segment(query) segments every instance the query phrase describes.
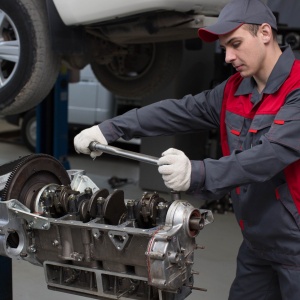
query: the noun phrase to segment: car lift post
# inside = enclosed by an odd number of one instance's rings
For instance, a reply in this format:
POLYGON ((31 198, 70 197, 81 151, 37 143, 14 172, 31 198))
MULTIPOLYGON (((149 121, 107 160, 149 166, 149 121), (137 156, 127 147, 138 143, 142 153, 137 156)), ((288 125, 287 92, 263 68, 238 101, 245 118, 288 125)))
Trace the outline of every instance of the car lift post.
POLYGON ((48 96, 36 108, 37 131, 36 148, 36 153, 42 153, 52 155, 60 161, 66 169, 70 169, 70 165, 67 159, 68 151, 68 95, 69 73, 68 69, 62 67, 55 84, 48 96))
POLYGON ((0 286, 1 300, 12 300, 13 298, 12 278, 12 259, 7 257, 4 257, 0 256, 0 286))
MULTIPOLYGON (((47 97, 36 107, 37 117, 37 128, 36 153, 43 153, 51 155, 58 159, 66 169, 71 169, 67 159, 68 149, 68 93, 69 73, 66 69, 62 69, 53 88, 47 97)), ((12 259, 7 257, 0 256, 0 300, 13 300, 12 268, 12 259)))

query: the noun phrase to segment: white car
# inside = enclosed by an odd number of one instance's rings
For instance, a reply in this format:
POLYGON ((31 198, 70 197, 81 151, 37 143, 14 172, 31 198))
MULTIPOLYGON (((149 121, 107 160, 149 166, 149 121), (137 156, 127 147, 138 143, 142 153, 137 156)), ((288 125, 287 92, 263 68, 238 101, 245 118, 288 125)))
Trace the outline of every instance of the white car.
POLYGON ((45 98, 53 86, 63 61, 70 69, 81 69, 90 64, 97 79, 110 91, 115 95, 130 98, 140 97, 149 93, 169 82, 179 68, 181 60, 183 40, 197 38, 197 29, 208 24, 218 16, 219 12, 229 0, 112 0, 108 1, 100 0, 0 0, 0 115, 10 115, 25 111, 33 107, 45 98))
MULTIPOLYGON (((198 39, 197 32, 199 28, 210 24, 215 21, 220 11, 229 0, 60 0, 0 0, 0 116, 15 114, 28 110, 43 100, 52 88, 63 63, 71 69, 80 70, 90 64, 94 74, 99 82, 114 95, 126 98, 137 99, 150 94, 163 87, 176 75, 182 61, 184 40, 198 39)), ((290 26, 297 25, 298 30, 291 32, 284 27, 284 34, 283 43, 287 40, 299 48, 300 40, 297 9, 300 1, 263 0, 279 13, 285 23, 291 19, 295 20, 290 26)))

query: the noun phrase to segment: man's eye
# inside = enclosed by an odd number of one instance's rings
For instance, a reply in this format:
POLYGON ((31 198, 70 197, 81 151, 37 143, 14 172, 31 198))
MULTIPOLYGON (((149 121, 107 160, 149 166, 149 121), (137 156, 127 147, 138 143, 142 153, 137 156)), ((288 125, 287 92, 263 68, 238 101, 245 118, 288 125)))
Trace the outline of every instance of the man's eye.
POLYGON ((233 48, 238 48, 240 46, 240 42, 236 43, 234 43, 232 44, 233 48))

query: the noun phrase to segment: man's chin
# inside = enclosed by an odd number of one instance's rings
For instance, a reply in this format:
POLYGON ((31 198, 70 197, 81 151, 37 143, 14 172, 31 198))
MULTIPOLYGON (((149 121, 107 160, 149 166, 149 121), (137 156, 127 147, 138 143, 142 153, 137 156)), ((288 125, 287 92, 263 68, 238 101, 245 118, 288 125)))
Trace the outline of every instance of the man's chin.
POLYGON ((252 77, 252 75, 245 72, 240 72, 241 77, 246 78, 252 77))

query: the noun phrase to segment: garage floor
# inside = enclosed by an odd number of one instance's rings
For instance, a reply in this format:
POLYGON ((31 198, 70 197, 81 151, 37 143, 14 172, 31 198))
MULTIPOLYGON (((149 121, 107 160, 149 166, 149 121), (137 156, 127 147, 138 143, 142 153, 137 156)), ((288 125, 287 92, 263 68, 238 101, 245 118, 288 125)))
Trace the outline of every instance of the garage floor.
MULTIPOLYGON (((233 213, 229 212, 224 214, 214 214, 215 219, 214 223, 205 227, 197 237, 197 244, 205 247, 205 249, 195 251, 194 270, 200 273, 194 277, 195 287, 206 288, 208 292, 201 292, 196 290, 186 299, 191 300, 216 300, 227 299, 229 289, 235 273, 235 260, 239 245, 241 241, 241 235, 235 220, 233 213)), ((104 155, 94 161, 87 156, 75 154, 71 154, 68 158, 72 169, 84 169, 89 177, 101 188, 108 188, 111 192, 112 189, 107 181, 113 176, 121 178, 127 178, 130 183, 119 188, 124 190, 126 199, 140 199, 144 191, 139 186, 139 163, 130 160, 104 155)), ((13 284, 14 300, 51 300, 55 299, 64 300, 82 300, 88 298, 71 295, 48 290, 44 278, 43 268, 32 265, 24 261, 13 260, 13 284)), ((7 124, 3 119, 0 119, 0 164, 13 160, 19 157, 30 153, 20 141, 19 136, 18 128, 7 124)), ((203 203, 200 199, 183 196, 182 198, 188 200, 196 207, 200 207, 203 203)), ((168 194, 160 193, 161 196, 168 198, 168 194)))

